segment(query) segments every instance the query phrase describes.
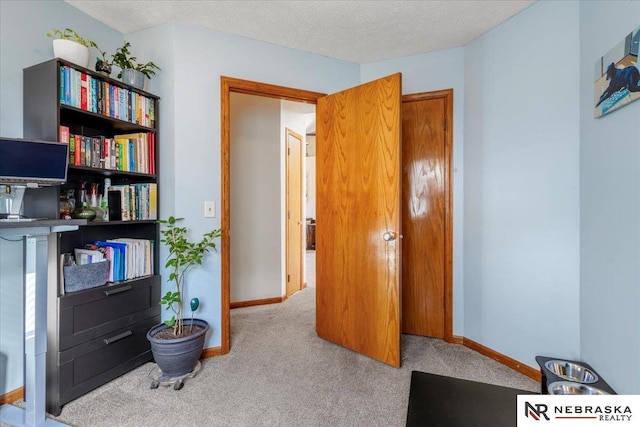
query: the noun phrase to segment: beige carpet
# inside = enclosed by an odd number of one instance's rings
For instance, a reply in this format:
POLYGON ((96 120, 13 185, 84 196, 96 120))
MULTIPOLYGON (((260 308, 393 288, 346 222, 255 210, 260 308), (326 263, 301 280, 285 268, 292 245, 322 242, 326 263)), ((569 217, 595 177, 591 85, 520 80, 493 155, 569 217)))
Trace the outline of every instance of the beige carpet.
POLYGON ((195 378, 187 381, 181 392, 168 387, 150 390, 148 374, 153 365, 147 364, 66 405, 58 419, 73 426, 387 426, 404 426, 406 417, 411 371, 416 370, 534 391, 539 391, 539 384, 522 375, 460 345, 446 344, 440 340, 404 335, 402 342, 403 360, 401 369, 393 368, 322 340, 315 335, 315 288, 308 287, 280 304, 231 310, 232 348, 228 355, 203 360, 203 371, 195 378))

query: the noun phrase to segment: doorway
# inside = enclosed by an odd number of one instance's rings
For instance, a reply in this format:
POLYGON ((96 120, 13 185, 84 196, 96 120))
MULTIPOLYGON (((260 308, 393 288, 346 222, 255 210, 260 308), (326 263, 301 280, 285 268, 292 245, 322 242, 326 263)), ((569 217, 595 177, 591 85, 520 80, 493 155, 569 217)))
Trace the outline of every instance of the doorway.
MULTIPOLYGON (((230 217, 231 207, 231 193, 230 188, 231 172, 230 117, 231 93, 238 93, 311 104, 316 104, 316 100, 325 95, 320 93, 249 81, 222 76, 221 81, 221 144, 222 184, 221 221, 222 234, 221 239, 221 260, 222 264, 221 279, 221 355, 230 352, 230 295, 231 273, 231 242, 230 231, 232 226, 230 217)), ((281 297, 276 299, 282 301, 281 297)))
MULTIPOLYGON (((221 222, 223 232, 221 242, 222 272, 221 297, 221 345, 220 354, 227 354, 230 349, 230 240, 229 234, 230 226, 230 130, 229 125, 230 113, 229 106, 231 93, 242 93, 313 104, 317 104, 317 100, 325 95, 320 93, 225 77, 221 77, 221 133, 222 189, 221 222)), ((443 90, 441 94, 448 98, 444 105, 445 111, 445 123, 444 140, 445 148, 444 182, 443 204, 445 211, 443 265, 445 269, 443 276, 444 283, 442 300, 444 305, 441 309, 444 314, 444 340, 453 342, 452 325, 452 280, 451 276, 452 252, 452 230, 451 181, 450 177, 452 160, 451 156, 452 136, 451 128, 452 108, 452 89, 446 94, 443 90)), ((403 103, 407 100, 421 96, 429 97, 429 94, 403 95, 403 103)))

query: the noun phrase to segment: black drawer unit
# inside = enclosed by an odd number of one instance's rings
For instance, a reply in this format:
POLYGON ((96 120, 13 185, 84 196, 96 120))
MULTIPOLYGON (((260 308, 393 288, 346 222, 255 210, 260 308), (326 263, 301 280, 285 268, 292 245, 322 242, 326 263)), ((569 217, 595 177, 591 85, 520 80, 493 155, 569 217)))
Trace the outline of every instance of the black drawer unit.
POLYGON ((47 362, 47 412, 56 416, 60 414, 64 404, 151 360, 152 356, 146 334, 149 329, 160 322, 160 275, 155 275, 114 284, 80 291, 59 296, 49 294, 49 303, 55 305, 57 309, 49 311, 47 362))
POLYGON ((152 356, 146 334, 149 329, 158 323, 154 317, 126 327, 63 351, 59 353, 59 369, 61 382, 59 388, 61 402, 66 403, 142 364, 150 360, 152 356))
POLYGON ((60 339, 59 350, 61 351, 129 325, 158 314, 160 295, 159 276, 150 276, 115 285, 96 288, 65 295, 59 299, 60 325, 60 339))

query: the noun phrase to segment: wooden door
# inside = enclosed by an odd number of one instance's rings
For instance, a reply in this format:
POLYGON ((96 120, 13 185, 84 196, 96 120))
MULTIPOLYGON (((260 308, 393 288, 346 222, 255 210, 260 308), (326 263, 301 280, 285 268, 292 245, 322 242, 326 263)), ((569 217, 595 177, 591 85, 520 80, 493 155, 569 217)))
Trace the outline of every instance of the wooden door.
POLYGON ((303 136, 287 128, 286 133, 286 209, 287 213, 286 220, 286 297, 290 296, 301 289, 304 275, 303 270, 303 201, 302 184, 303 180, 302 167, 303 156, 302 143, 303 136))
POLYGON ((449 99, 443 95, 404 96, 402 106, 402 161, 403 165, 402 180, 402 214, 403 234, 402 249, 403 253, 402 268, 402 328, 404 333, 440 338, 445 338, 445 289, 447 254, 447 241, 446 224, 448 189, 448 171, 446 127, 447 103, 449 99))
POLYGON ((320 337, 396 367, 400 365, 401 308, 400 302, 401 246, 399 237, 401 216, 400 207, 401 77, 399 73, 318 99, 316 131, 317 192, 316 253, 317 276, 316 327, 320 337))

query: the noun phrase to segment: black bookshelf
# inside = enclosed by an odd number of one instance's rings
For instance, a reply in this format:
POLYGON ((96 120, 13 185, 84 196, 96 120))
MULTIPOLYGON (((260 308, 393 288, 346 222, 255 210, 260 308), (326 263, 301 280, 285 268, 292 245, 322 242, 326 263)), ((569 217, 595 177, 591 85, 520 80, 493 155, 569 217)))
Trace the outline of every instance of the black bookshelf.
MULTIPOLYGON (((159 227, 155 219, 125 221, 93 221, 73 232, 59 233, 49 241, 56 249, 50 249, 49 270, 47 345, 47 411, 56 416, 60 414, 64 404, 152 359, 146 331, 160 321, 160 287, 158 243, 159 239, 159 227), (59 259, 60 255, 98 240, 114 239, 119 237, 137 238, 151 240, 153 248, 153 275, 118 282, 76 292, 65 292, 59 259)), ((102 193, 104 178, 110 178, 112 185, 151 183, 156 184, 159 205, 158 169, 159 161, 159 97, 63 60, 54 59, 24 69, 23 104, 24 115, 23 130, 24 138, 54 141, 60 141, 60 126, 68 127, 73 134, 91 137, 98 136, 109 138, 119 134, 139 132, 153 134, 154 152, 146 173, 70 164, 67 174, 67 182, 64 186, 27 191, 29 210, 26 215, 53 218, 59 216, 58 205, 61 194, 71 188, 77 189, 81 181, 99 184, 102 193), (131 100, 144 98, 144 105, 152 111, 153 120, 143 124, 111 116, 88 106, 84 108, 67 104, 64 95, 65 82, 61 66, 93 80, 94 85, 111 86, 129 95, 131 100)))

